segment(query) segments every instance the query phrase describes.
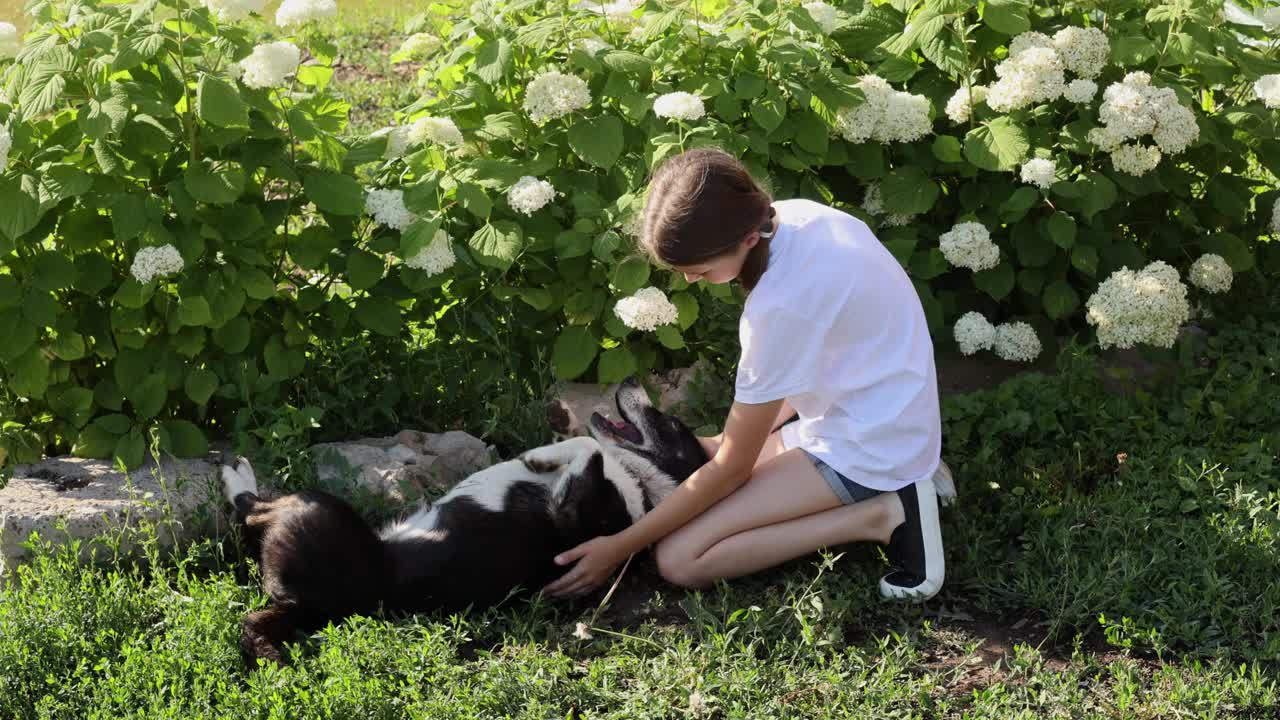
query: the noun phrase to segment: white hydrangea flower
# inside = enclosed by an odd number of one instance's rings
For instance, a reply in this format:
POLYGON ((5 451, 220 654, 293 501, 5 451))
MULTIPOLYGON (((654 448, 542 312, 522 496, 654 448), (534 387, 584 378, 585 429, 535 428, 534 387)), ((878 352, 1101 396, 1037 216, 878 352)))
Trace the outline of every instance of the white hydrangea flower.
MULTIPOLYGON (((1006 112, 1023 108, 1035 103, 1052 101, 1062 96, 1066 88, 1063 62, 1051 44, 1047 47, 1035 46, 1025 48, 997 65, 995 69, 999 79, 990 85, 986 99, 987 105, 998 112, 1006 112)), ((1024 33, 1024 35, 1041 35, 1038 33, 1024 33)))
POLYGON ((456 259, 451 239, 444 230, 437 230, 431 243, 405 262, 408 267, 424 271, 429 275, 436 275, 455 265, 456 259))
POLYGON ((301 51, 297 46, 286 41, 278 41, 256 46, 251 54, 239 63, 243 70, 242 82, 249 87, 259 89, 277 87, 283 84, 286 78, 296 72, 301 60, 301 51))
POLYGON ((1221 293, 1229 290, 1233 281, 1233 270, 1221 255, 1206 253, 1196 260, 1190 268, 1188 276, 1189 281, 1196 286, 1210 293, 1221 293))
POLYGON ((863 92, 865 100, 859 107, 842 109, 837 113, 836 126, 842 137, 851 142, 860 143, 870 139, 883 143, 913 141, 931 132, 932 124, 929 118, 930 105, 928 99, 922 96, 894 90, 884 79, 874 75, 863 75, 856 85, 863 92))
POLYGON ((379 129, 370 135, 374 137, 386 137, 387 146, 383 156, 388 159, 403 157, 410 144, 409 136, 411 128, 402 126, 393 126, 379 129))
POLYGON ((6 22, 0 22, 0 60, 3 60, 16 57, 21 47, 21 40, 17 29, 14 24, 6 22))
POLYGON ((242 79, 244 72, 243 66, 238 62, 231 62, 225 67, 225 71, 228 77, 234 81, 238 81, 242 79))
POLYGON ((867 186, 862 205, 862 208, 869 214, 874 216, 883 214, 884 210, 882 200, 882 196, 879 183, 874 183, 867 186))
POLYGON ((401 231, 408 227, 417 217, 405 206, 403 189, 371 189, 367 191, 366 206, 366 212, 379 223, 395 230, 401 231))
POLYGON ((1031 31, 1022 33, 1015 37, 1009 45, 1009 58, 1013 58, 1031 49, 1040 48, 1055 49, 1055 44, 1053 39, 1043 33, 1031 31))
POLYGON ((1056 166, 1053 160, 1041 158, 1035 158, 1025 163, 1021 169, 1021 180, 1026 183, 1034 185, 1042 190, 1047 189, 1053 184, 1056 171, 1056 166))
POLYGON ((136 254, 130 270, 132 276, 141 284, 145 284, 156 278, 168 276, 181 272, 184 266, 184 262, 178 250, 173 245, 167 244, 162 246, 150 246, 142 248, 136 254))
POLYGON ((430 56, 442 47, 441 39, 430 33, 420 32, 412 35, 405 39, 398 52, 410 59, 424 59, 430 56))
POLYGON ((531 215, 552 201, 556 194, 556 190, 550 182, 530 176, 523 176, 510 189, 508 193, 508 201, 512 208, 527 215, 531 215))
POLYGON ((1029 362, 1035 360, 1042 351, 1042 346, 1032 326, 1024 322, 1003 323, 995 329, 994 344, 994 350, 997 356, 1005 360, 1019 362, 1029 362))
POLYGON ((1275 108, 1280 107, 1280 74, 1269 74, 1263 76, 1256 81, 1254 85, 1254 89, 1258 98, 1263 101, 1267 108, 1275 108))
POLYGON ((897 227, 904 226, 910 223, 916 215, 908 214, 890 213, 885 216, 881 224, 888 227, 897 227))
POLYGON ((1067 101, 1078 104, 1090 104, 1097 93, 1098 88, 1097 84, 1093 80, 1085 79, 1077 79, 1070 82, 1067 86, 1064 92, 1064 97, 1067 101))
POLYGON ((252 14, 262 14, 266 4, 266 0, 204 0, 203 4, 218 20, 225 22, 232 22, 248 18, 252 14))
POLYGON ((311 22, 331 17, 336 16, 337 9, 335 0, 284 0, 277 11, 276 20, 277 25, 286 28, 298 26, 311 22))
POLYGON ((1280 198, 1277 198, 1273 205, 1271 223, 1271 229, 1273 234, 1280 234, 1280 198))
POLYGON ((1159 164, 1162 156, 1158 147, 1153 146, 1149 147, 1134 143, 1122 145, 1111 153, 1112 165, 1117 171, 1140 177, 1152 170, 1159 164))
POLYGON ((1172 347, 1176 340, 1179 329, 1190 315, 1186 286, 1182 283, 1176 269, 1161 261, 1156 261, 1136 273, 1124 266, 1102 283, 1086 303, 1088 322, 1096 327, 1099 345, 1103 349, 1114 347, 1126 349, 1140 343, 1167 348, 1172 347))
POLYGON ((962 124, 968 122, 971 116, 973 106, 984 101, 987 94, 986 86, 976 85, 978 86, 962 87, 958 88, 948 101, 945 110, 946 115, 954 124, 962 124))
POLYGON ((1109 59, 1110 45, 1105 33, 1097 27, 1067 27, 1057 32, 1053 38, 1053 43, 1068 70, 1083 78, 1093 78, 1100 74, 1109 59))
POLYGON ((590 55, 594 55, 599 52, 610 48, 609 44, 597 38, 591 37, 575 40, 573 47, 581 50, 590 55))
POLYGON ((1110 152, 1117 148, 1124 141, 1114 132, 1105 126, 1091 129, 1087 136, 1088 141, 1092 144, 1105 152, 1110 152))
POLYGON ((9 158, 9 154, 12 147, 12 136, 10 130, 5 126, 0 126, 0 174, 3 174, 7 168, 9 158))
MULTIPOLYGON (((1199 128, 1193 111, 1179 103, 1176 93, 1170 88, 1150 85, 1150 75, 1143 72, 1135 72, 1127 75, 1122 82, 1112 84, 1104 92, 1098 115, 1105 129, 1090 130, 1089 141, 1106 151, 1116 151, 1122 142, 1136 139, 1150 133, 1160 152, 1172 155, 1181 153, 1199 137, 1199 128)), ((1128 150, 1116 161, 1135 169, 1143 167, 1156 155, 1150 150, 1128 150)))
POLYGON ((688 121, 695 121, 705 116, 705 108, 703 100, 699 97, 687 92, 672 92, 660 96, 654 101, 653 112, 660 118, 688 121))
POLYGON ((675 323, 678 319, 678 308, 670 302, 662 291, 655 287, 645 287, 635 293, 618 301, 614 308, 614 313, 627 327, 644 331, 652 331, 660 326, 675 323))
POLYGON ((998 247, 991 240, 989 232, 985 226, 977 222, 963 222, 957 224, 950 230, 940 236, 940 248, 947 261, 955 266, 977 271, 993 268, 999 264, 1000 256, 998 247))
POLYGON ((582 0, 577 4, 583 9, 606 18, 611 21, 624 24, 628 24, 636 21, 633 12, 644 4, 644 0, 616 0, 612 2, 601 2, 601 0, 582 0))
POLYGON ((563 74, 557 71, 550 71, 540 75, 529 83, 525 93, 524 108, 534 123, 539 125, 564 116, 590 105, 591 98, 587 83, 576 76, 563 74))
POLYGON ((410 145, 415 146, 431 143, 448 147, 456 147, 464 144, 464 138, 454 122, 450 118, 426 117, 417 120, 409 128, 407 138, 410 145))
POLYGON ((994 347, 996 336, 996 328, 982 314, 975 311, 971 311, 966 313, 957 320, 953 329, 954 337, 963 355, 972 355, 981 350, 989 350, 994 347))
POLYGON ((810 16, 821 28, 823 32, 829 34, 838 29, 841 23, 839 11, 833 6, 824 2, 816 1, 806 3, 802 6, 810 16))

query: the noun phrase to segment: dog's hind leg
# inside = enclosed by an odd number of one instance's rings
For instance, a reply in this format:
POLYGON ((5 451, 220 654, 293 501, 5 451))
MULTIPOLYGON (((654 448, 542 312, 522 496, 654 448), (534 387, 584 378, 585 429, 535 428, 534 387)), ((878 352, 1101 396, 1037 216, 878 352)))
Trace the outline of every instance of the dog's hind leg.
POLYGON ((242 622, 240 646, 243 659, 251 668, 257 665, 257 659, 261 658, 282 665, 283 661, 283 644, 299 629, 295 616, 298 610, 291 606, 274 606, 248 614, 242 622))

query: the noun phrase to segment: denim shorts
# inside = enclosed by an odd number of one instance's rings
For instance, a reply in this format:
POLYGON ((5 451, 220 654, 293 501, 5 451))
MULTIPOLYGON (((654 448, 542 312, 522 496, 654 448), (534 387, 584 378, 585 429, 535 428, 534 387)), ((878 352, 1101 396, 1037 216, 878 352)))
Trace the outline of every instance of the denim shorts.
POLYGON ((863 486, 844 476, 826 463, 808 451, 803 451, 813 463, 816 469, 843 503, 847 505, 853 504, 867 500, 880 494, 884 491, 874 489, 863 486))

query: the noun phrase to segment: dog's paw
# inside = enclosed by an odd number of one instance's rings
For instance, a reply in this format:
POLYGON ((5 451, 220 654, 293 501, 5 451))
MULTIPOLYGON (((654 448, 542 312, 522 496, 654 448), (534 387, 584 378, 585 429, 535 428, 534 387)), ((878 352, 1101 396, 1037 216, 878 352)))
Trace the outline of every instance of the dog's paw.
POLYGON ((600 450, 598 442, 589 437, 576 437, 564 441, 532 449, 522 454, 519 458, 526 468, 535 473, 542 473, 557 472, 570 463, 584 454, 600 450))
POLYGON ((234 504, 236 497, 244 493, 257 494, 258 490, 255 476, 252 468, 247 459, 241 457, 237 459, 236 466, 222 465, 221 472, 224 494, 228 502, 234 504))

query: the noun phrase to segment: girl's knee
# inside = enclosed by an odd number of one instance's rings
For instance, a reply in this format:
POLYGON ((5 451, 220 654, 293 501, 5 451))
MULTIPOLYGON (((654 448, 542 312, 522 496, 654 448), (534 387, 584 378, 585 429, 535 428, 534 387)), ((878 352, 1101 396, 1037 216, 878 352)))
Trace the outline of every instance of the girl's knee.
POLYGON ((667 543, 659 543, 655 549, 655 556, 659 573, 664 580, 676 586, 692 589, 704 587, 709 584, 696 573, 696 558, 667 543))

